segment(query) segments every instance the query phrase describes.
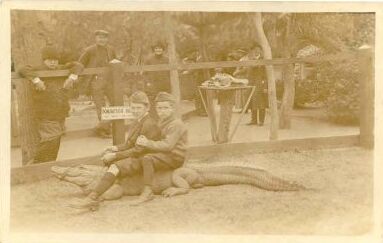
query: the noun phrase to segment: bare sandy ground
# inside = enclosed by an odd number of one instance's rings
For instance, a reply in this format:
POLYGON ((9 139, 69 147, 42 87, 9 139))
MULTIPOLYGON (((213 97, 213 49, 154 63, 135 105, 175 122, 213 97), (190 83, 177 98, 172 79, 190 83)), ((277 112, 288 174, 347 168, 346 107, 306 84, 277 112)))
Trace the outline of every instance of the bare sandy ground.
POLYGON ((372 153, 358 148, 347 148, 345 149, 256 154, 241 154, 219 155, 201 160, 192 160, 187 163, 203 166, 236 164, 264 168, 278 176, 296 181, 315 190, 294 192, 271 192, 245 185, 229 185, 197 189, 186 195, 169 198, 158 196, 152 201, 137 207, 128 206, 127 203, 134 198, 125 197, 117 201, 104 202, 98 211, 94 212, 75 210, 64 206, 68 201, 80 196, 80 192, 76 187, 53 178, 27 185, 18 185, 11 188, 11 232, 77 232, 118 233, 190 233, 213 234, 307 234, 328 235, 341 234, 346 235, 363 234, 369 232, 372 226, 373 166, 372 153))

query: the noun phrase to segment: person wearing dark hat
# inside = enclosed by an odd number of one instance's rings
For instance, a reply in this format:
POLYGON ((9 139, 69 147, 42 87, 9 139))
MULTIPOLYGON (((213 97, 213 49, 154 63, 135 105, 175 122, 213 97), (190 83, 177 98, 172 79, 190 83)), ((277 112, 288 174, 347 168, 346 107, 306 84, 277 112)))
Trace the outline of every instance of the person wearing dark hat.
MULTIPOLYGON (((248 69, 248 73, 247 74, 249 82, 249 85, 255 85, 255 92, 252 99, 251 104, 251 120, 247 125, 256 125, 263 126, 265 119, 266 108, 268 108, 268 83, 265 66, 256 66, 248 69)), ((262 48, 259 44, 255 43, 252 48, 250 52, 250 57, 249 55, 250 60, 255 60, 263 58, 263 53, 262 48)))
POLYGON ((70 109, 69 100, 68 102, 70 92, 78 78, 78 74, 80 74, 84 68, 82 64, 78 62, 71 62, 64 65, 59 64, 60 55, 57 49, 53 46, 49 45, 42 49, 42 56, 43 64, 38 66, 27 65, 19 70, 20 75, 32 83, 33 90, 32 93, 33 98, 32 111, 38 128, 39 138, 39 142, 36 149, 36 153, 32 163, 38 163, 56 160, 59 149, 61 137, 64 131, 64 123, 70 109), (67 77, 39 77, 36 72, 44 70, 63 70, 68 68, 71 74, 67 77))
POLYGON ((165 92, 160 92, 155 99, 157 112, 159 117, 159 126, 161 130, 161 134, 159 140, 157 141, 148 137, 143 134, 138 137, 135 144, 149 152, 143 155, 134 158, 130 157, 129 160, 124 162, 124 166, 117 162, 109 167, 109 169, 93 192, 90 193, 88 197, 76 203, 72 203, 71 206, 77 208, 86 208, 95 206, 99 204, 98 198, 112 186, 118 176, 132 176, 138 173, 143 173, 144 181, 145 186, 139 198, 130 205, 138 205, 154 198, 152 188, 154 173, 159 170, 173 170, 182 166, 184 162, 187 148, 187 129, 184 123, 175 116, 176 108, 176 100, 173 95, 165 92))
MULTIPOLYGON (((251 113, 251 121, 246 125, 256 125, 263 126, 265 120, 266 108, 268 108, 268 84, 265 66, 256 66, 247 68, 237 69, 234 75, 236 76, 240 73, 244 71, 246 77, 249 81, 249 85, 255 86, 255 91, 252 98, 250 105, 251 113)), ((242 60, 254 60, 261 59, 263 56, 262 47, 256 42, 252 47, 249 53, 246 57, 246 59, 243 58, 242 60)))
MULTIPOLYGON (((152 72, 144 72, 145 87, 145 91, 148 95, 152 105, 153 105, 151 112, 151 114, 155 115, 154 106, 154 100, 158 92, 164 91, 165 92, 171 92, 170 77, 170 71, 154 71, 152 72)), ((157 41, 151 46, 153 53, 148 59, 143 62, 146 65, 169 64, 169 58, 164 55, 165 48, 165 44, 159 41, 157 41)))
MULTIPOLYGON (((101 108, 106 105, 105 97, 107 97, 109 102, 111 102, 112 92, 112 86, 110 82, 102 75, 90 75, 85 78, 84 84, 87 88, 85 89, 89 90, 93 100, 96 106, 97 115, 100 122, 95 128, 96 134, 101 137, 110 138, 111 136, 111 123, 107 121, 101 121, 101 108)), ((105 67, 110 62, 116 58, 116 53, 113 47, 108 45, 109 39, 109 32, 102 30, 96 30, 94 33, 96 43, 86 48, 79 58, 79 62, 80 62, 87 68, 105 67)))

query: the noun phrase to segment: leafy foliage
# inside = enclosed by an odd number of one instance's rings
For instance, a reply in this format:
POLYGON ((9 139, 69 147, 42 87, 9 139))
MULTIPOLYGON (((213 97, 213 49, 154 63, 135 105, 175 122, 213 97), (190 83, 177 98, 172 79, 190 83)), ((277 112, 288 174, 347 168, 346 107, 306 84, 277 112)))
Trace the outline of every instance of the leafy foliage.
POLYGON ((320 75, 318 80, 323 86, 322 91, 327 93, 325 101, 327 114, 330 120, 342 124, 357 124, 359 120, 359 75, 359 71, 357 61, 356 60, 346 63, 328 63, 320 65, 319 70, 320 75))

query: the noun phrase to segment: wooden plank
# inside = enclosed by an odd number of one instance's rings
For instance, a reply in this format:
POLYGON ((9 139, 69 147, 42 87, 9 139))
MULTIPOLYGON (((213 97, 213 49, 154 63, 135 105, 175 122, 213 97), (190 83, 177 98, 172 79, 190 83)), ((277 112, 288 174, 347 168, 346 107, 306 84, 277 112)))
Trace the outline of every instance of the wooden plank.
MULTIPOLYGON (((123 91, 122 86, 124 74, 124 68, 123 63, 111 63, 110 65, 109 63, 111 81, 113 85, 113 90, 112 105, 115 106, 123 106, 124 104, 123 95, 123 91)), ((113 145, 115 145, 124 143, 125 139, 125 127, 124 120, 113 120, 112 125, 113 123, 113 127, 112 132, 113 134, 113 145)))
POLYGON ((350 135, 346 136, 320 137, 298 139, 280 140, 268 141, 245 143, 235 143, 217 144, 205 146, 200 146, 190 147, 188 151, 188 157, 191 158, 196 159, 209 157, 218 154, 222 155, 230 153, 242 154, 245 153, 255 153, 278 152, 300 150, 328 149, 337 148, 359 146, 359 135, 350 135))
POLYGON ((374 89, 374 75, 373 77, 374 65, 373 55, 371 52, 371 48, 363 50, 362 54, 358 60, 358 64, 360 69, 359 78, 360 111, 359 115, 360 127, 360 142, 362 147, 369 149, 373 149, 374 145, 374 96, 375 98, 374 89))
MULTIPOLYGON (((226 155, 227 154, 231 155, 234 153, 238 154, 251 153, 281 152, 286 151, 321 149, 327 149, 357 146, 359 146, 359 135, 351 135, 349 136, 340 136, 330 137, 312 138, 285 140, 245 143, 223 144, 218 144, 206 146, 196 146, 188 148, 187 158, 199 159, 209 157, 216 154, 226 155)), ((96 156, 60 161, 49 162, 16 168, 11 168, 11 184, 14 185, 25 183, 30 183, 48 178, 52 176, 50 169, 53 166, 74 166, 84 164, 102 165, 101 155, 96 155, 96 156)))
MULTIPOLYGON (((345 52, 345 53, 311 57, 297 58, 277 58, 269 60, 265 59, 260 60, 238 61, 205 62, 194 63, 184 64, 176 64, 178 65, 171 64, 145 65, 141 66, 124 64, 124 71, 127 72, 160 71, 173 70, 181 70, 204 69, 210 69, 220 67, 226 68, 227 67, 244 67, 266 65, 281 65, 295 63, 316 63, 330 61, 337 61, 348 60, 356 57, 361 52, 345 52)), ((69 75, 69 70, 57 70, 55 71, 42 71, 36 72, 39 77, 52 77, 65 76, 69 75)), ((81 75, 85 75, 100 74, 106 72, 107 67, 102 68, 89 68, 85 69, 81 75)), ((20 78, 20 74, 13 72, 11 76, 12 79, 20 78)))
MULTIPOLYGON (((70 74, 69 70, 57 70, 51 71, 46 70, 42 71, 37 71, 36 74, 40 77, 56 77, 67 76, 70 74)), ((108 67, 104 67, 100 68, 87 68, 80 74, 82 75, 86 75, 101 74, 107 71, 108 67)), ((13 79, 22 78, 17 72, 12 72, 11 77, 13 79)))
POLYGON ((102 165, 103 163, 101 160, 101 155, 96 155, 98 156, 93 156, 89 157, 73 159, 70 160, 56 161, 34 164, 17 168, 11 168, 11 185, 19 184, 28 183, 41 180, 46 179, 52 176, 50 169, 53 166, 73 166, 83 164, 89 164, 102 165))

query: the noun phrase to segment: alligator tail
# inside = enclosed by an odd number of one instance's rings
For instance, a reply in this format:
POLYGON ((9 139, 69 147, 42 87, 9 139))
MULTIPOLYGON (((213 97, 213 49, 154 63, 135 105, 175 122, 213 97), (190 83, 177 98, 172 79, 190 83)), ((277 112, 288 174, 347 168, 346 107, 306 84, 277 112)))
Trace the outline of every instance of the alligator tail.
POLYGON ((252 185, 259 188, 271 191, 292 191, 305 190, 305 187, 296 183, 285 180, 273 175, 265 170, 253 168, 237 166, 219 166, 217 167, 211 167, 201 168, 195 169, 199 172, 203 179, 203 184, 206 186, 215 186, 229 184, 245 184, 252 185))

